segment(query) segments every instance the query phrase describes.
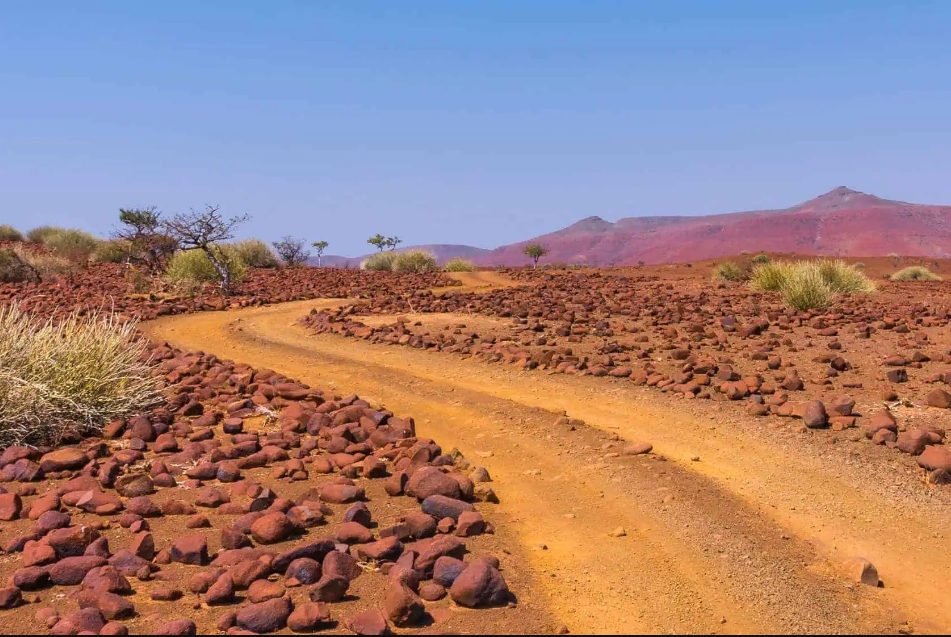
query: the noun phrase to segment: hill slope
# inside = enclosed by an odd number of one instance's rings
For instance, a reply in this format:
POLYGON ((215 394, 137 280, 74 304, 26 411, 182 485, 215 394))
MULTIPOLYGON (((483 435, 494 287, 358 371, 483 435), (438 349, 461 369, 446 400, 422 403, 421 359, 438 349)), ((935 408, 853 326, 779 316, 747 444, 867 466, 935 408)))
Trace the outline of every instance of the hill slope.
MULTIPOLYGON (((456 257, 461 257, 466 259, 475 260, 488 254, 490 250, 466 245, 446 244, 431 244, 427 245, 410 246, 396 250, 397 253, 409 250, 418 249, 430 252, 436 256, 438 262, 442 264, 456 257)), ((358 267, 360 263, 373 253, 369 253, 356 257, 347 257, 335 255, 323 255, 322 264, 329 267, 358 267)), ((309 265, 317 265, 317 259, 313 257, 307 261, 309 265)))
POLYGON ((786 209, 742 212, 698 217, 676 216, 630 217, 612 223, 597 217, 589 217, 561 230, 518 243, 498 248, 478 258, 477 262, 484 265, 522 265, 529 261, 521 252, 526 244, 540 242, 551 250, 545 261, 596 265, 682 262, 733 255, 745 250, 840 256, 884 256, 890 253, 936 257, 951 257, 951 206, 921 205, 883 199, 843 187, 839 187, 819 197, 786 209))

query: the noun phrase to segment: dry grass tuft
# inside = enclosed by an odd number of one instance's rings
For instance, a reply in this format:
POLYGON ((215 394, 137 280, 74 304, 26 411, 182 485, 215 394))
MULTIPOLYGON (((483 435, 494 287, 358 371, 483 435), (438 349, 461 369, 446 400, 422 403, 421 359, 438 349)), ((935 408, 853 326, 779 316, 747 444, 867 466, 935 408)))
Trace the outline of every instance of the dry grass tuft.
POLYGON ((923 281, 934 282, 943 281, 942 277, 932 272, 927 268, 923 266, 909 266, 891 275, 890 279, 894 281, 923 281))
POLYGON ((0 447, 17 444, 56 444, 66 436, 99 432, 108 422, 142 412, 160 402, 161 397, 157 381, 146 358, 146 343, 137 336, 135 322, 124 323, 111 316, 73 314, 60 322, 44 321, 13 306, 0 308, 0 447))

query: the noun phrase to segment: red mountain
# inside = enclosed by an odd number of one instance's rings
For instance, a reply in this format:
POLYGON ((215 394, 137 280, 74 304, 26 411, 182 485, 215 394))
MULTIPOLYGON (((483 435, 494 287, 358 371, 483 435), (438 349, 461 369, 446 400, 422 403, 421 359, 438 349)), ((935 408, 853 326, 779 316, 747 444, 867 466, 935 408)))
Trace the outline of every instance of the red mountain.
POLYGON ((843 187, 839 187, 819 197, 786 209, 743 212, 705 216, 664 216, 623 218, 613 224, 598 217, 589 217, 561 230, 526 241, 498 248, 476 259, 481 265, 521 265, 530 262, 522 251, 529 243, 541 243, 551 250, 543 261, 551 263, 584 263, 595 265, 684 262, 733 255, 745 250, 840 256, 885 256, 891 253, 912 256, 951 257, 951 206, 921 205, 883 199, 843 187))

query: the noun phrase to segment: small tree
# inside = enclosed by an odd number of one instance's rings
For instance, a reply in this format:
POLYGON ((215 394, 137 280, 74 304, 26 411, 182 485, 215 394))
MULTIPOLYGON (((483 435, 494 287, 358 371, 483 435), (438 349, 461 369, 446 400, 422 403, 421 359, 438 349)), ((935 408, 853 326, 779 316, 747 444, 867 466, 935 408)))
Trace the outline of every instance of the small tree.
POLYGON ((330 244, 326 241, 321 241, 313 242, 312 245, 316 252, 317 259, 317 263, 318 267, 322 267, 322 255, 324 251, 330 244))
POLYGON ((376 247, 381 253, 388 244, 388 239, 379 233, 374 236, 368 239, 366 242, 376 247))
POLYGON ((396 248, 403 241, 398 237, 395 236, 391 237, 387 237, 383 244, 391 250, 395 250, 396 248))
POLYGON ((122 225, 111 233, 112 238, 126 243, 129 247, 129 255, 130 259, 143 263, 152 271, 161 269, 169 257, 173 254, 177 247, 177 242, 171 237, 161 232, 162 222, 161 213, 153 206, 144 208, 120 209, 119 220, 122 225))
POLYGON ((279 241, 272 244, 280 257, 284 261, 288 267, 295 267, 304 263, 310 257, 310 252, 304 249, 305 241, 302 239, 296 239, 290 235, 286 235, 279 241))
POLYGON ((524 248, 523 252, 533 260, 533 269, 537 267, 538 261, 549 253, 549 249, 541 244, 529 244, 524 248))
POLYGON ((205 253, 218 275, 222 292, 227 295, 231 293, 230 256, 216 244, 232 239, 238 225, 245 222, 250 218, 247 214, 226 219, 219 213, 219 206, 206 205, 204 212, 192 210, 188 213, 180 213, 160 223, 164 233, 173 238, 181 249, 198 249, 205 253))

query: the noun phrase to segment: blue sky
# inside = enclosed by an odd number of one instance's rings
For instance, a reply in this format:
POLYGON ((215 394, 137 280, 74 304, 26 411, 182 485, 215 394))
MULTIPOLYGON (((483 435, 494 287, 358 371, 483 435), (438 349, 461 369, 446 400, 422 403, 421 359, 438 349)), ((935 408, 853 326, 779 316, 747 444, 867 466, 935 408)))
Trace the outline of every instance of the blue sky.
POLYGON ((951 46, 951 3, 859 1, 467 1, 362 2, 357 0, 186 2, 4 0, 0 2, 0 221, 25 228, 48 223, 83 227, 104 236, 113 224, 119 207, 154 205, 169 213, 213 202, 226 211, 253 215, 241 234, 273 240, 287 233, 332 243, 328 253, 362 254, 371 233, 398 234, 408 243, 466 243, 489 248, 557 229, 589 215, 615 218, 653 214, 704 214, 790 205, 843 185, 890 198, 951 205, 951 46))

